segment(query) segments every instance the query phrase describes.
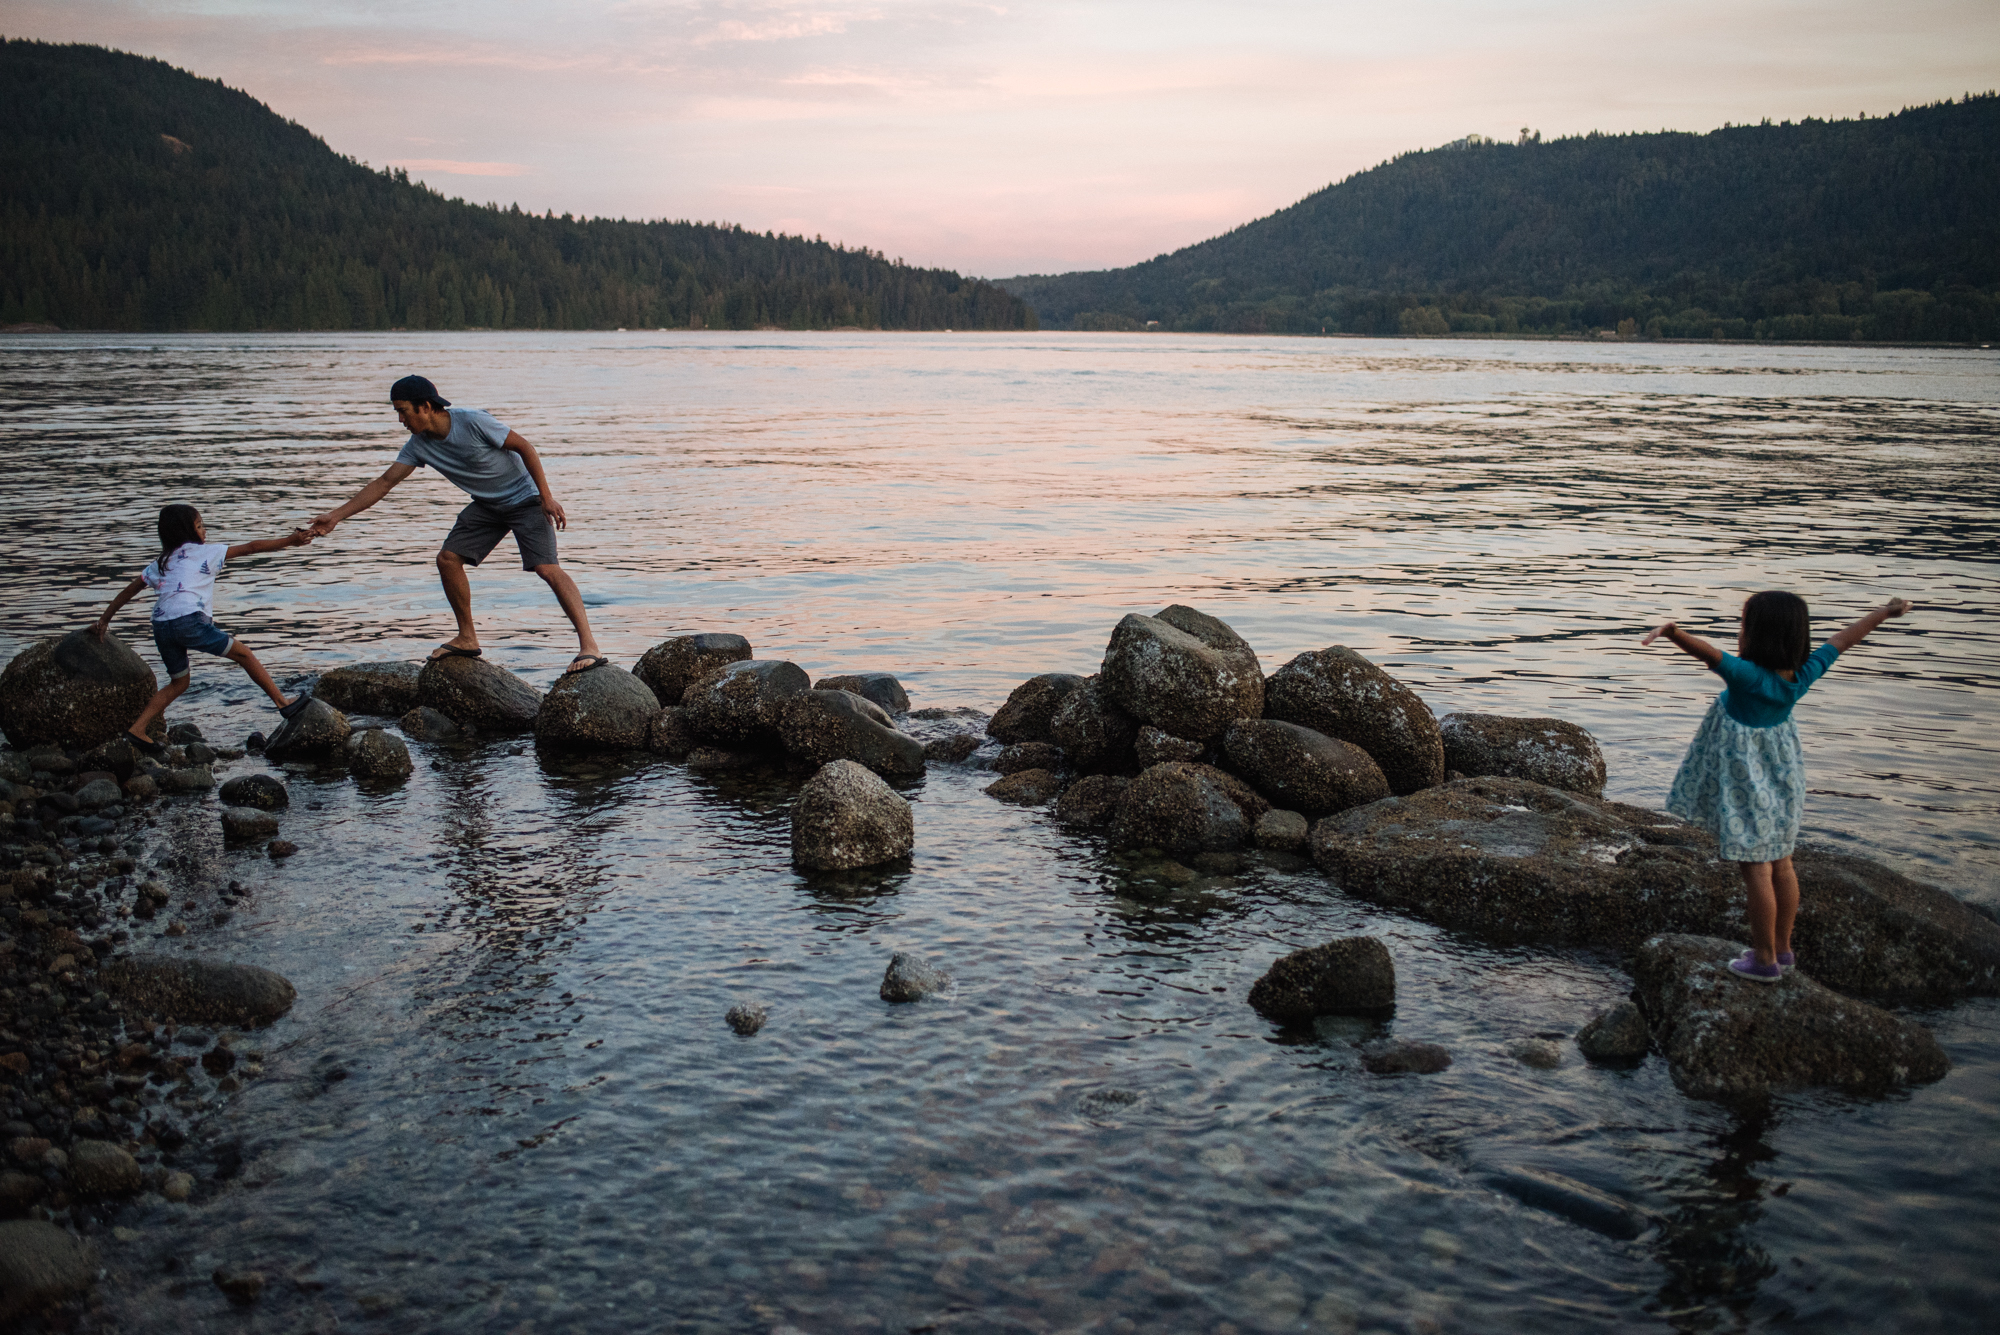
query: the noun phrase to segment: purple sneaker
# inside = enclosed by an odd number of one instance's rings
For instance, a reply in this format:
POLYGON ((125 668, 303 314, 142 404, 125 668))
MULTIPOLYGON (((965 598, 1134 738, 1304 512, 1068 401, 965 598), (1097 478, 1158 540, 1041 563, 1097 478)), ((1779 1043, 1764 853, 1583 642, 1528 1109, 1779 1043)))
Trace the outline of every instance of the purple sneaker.
MULTIPOLYGON (((1776 961, 1785 974, 1792 972, 1795 966, 1795 953, 1790 951, 1776 953, 1776 961)), ((1738 958, 1742 961, 1748 963, 1755 962, 1755 950, 1746 950, 1738 958)))
POLYGON ((1780 982, 1784 975, 1784 967, 1775 963, 1769 966, 1758 965, 1752 955, 1749 959, 1740 957, 1729 961, 1727 966, 1730 971, 1749 981, 1769 984, 1780 982))

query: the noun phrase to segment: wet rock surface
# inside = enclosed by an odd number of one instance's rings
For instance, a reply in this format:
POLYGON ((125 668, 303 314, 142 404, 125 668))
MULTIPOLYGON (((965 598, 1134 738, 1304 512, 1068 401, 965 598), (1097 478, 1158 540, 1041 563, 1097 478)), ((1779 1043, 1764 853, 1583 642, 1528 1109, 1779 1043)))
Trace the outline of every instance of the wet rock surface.
POLYGON ((948 989, 953 981, 948 972, 912 954, 895 952, 886 970, 879 991, 880 999, 886 1002, 897 1003, 913 1002, 948 989))
POLYGON ((322 699, 314 698, 294 717, 282 721, 265 742, 265 755, 274 762, 340 760, 353 729, 344 714, 322 699))
POLYGON ((72 1142, 68 1150, 71 1180, 78 1190, 92 1196, 123 1196, 137 1193, 143 1187, 143 1173, 137 1161, 122 1148, 104 1141, 81 1139, 72 1142))
POLYGON ((1153 766, 1133 780, 1121 801, 1111 829, 1112 843, 1121 848, 1156 847, 1176 856, 1234 849, 1248 843, 1255 823, 1271 806, 1244 781, 1215 767, 1186 762, 1171 762, 1153 766))
POLYGON ((273 776, 261 774, 249 774, 231 778, 222 784, 219 794, 220 800, 227 805, 270 811, 281 810, 289 807, 289 794, 284 784, 273 776))
POLYGON ((858 695, 892 715, 910 712, 911 704, 907 691, 893 674, 882 671, 864 672, 823 677, 812 685, 814 690, 840 690, 858 695))
POLYGON ((255 966, 195 957, 139 955, 111 961, 99 970, 99 979, 106 989, 149 1014, 174 1017, 182 1022, 247 1024, 272 1019, 288 1010, 297 996, 293 984, 275 972, 255 966))
POLYGON ((653 690, 638 677, 613 663, 563 674, 543 694, 534 722, 535 737, 539 745, 572 750, 632 750, 646 746, 649 729, 661 706, 653 690))
POLYGON ((1310 824, 1301 813, 1274 809, 1261 815, 1253 826, 1252 839, 1257 848, 1288 853, 1297 853, 1306 848, 1309 838, 1310 824))
POLYGON ((1643 1015, 1636 1004, 1628 1000, 1621 1002, 1591 1019, 1576 1033, 1576 1044, 1585 1057, 1593 1061, 1613 1063, 1638 1061, 1647 1055, 1650 1045, 1650 1033, 1643 1015))
POLYGON ((1182 605, 1171 605, 1152 617, 1129 613, 1113 630, 1098 677, 1108 698, 1132 717, 1180 738, 1207 739, 1219 736, 1235 720, 1259 717, 1264 712, 1264 679, 1255 652, 1232 628, 1218 619, 1182 605))
POLYGON ((94 1281, 99 1262, 91 1245, 40 1219, 0 1222, 0 1320, 10 1321, 87 1292, 94 1281))
POLYGON ((1224 736, 1224 752, 1231 770, 1248 781, 1275 806, 1299 812, 1310 820, 1388 797, 1388 783, 1377 763, 1362 749, 1301 726, 1270 719, 1254 719, 1235 722, 1224 736))
POLYGON ((0 729, 16 748, 54 743, 86 749, 113 739, 136 719, 156 690, 153 671, 125 641, 110 633, 101 642, 85 630, 30 643, 0 673, 0 729))
POLYGON ((1202 759, 1207 749, 1203 743, 1175 736, 1149 724, 1139 727, 1134 745, 1134 758, 1139 767, 1143 769, 1155 764, 1177 761, 1197 761, 1202 759))
POLYGON ((1051 673, 1036 676, 1016 687, 987 724, 987 735, 1005 744, 1052 740, 1051 725, 1055 712, 1070 693, 1083 685, 1085 678, 1073 674, 1051 673))
POLYGON ((1008 745, 993 762, 993 768, 1002 775, 1009 775, 1031 769, 1058 771, 1064 767, 1064 756, 1059 748, 1050 743, 1028 742, 1008 745))
POLYGON ((1601 795, 1606 781, 1605 760, 1593 736, 1582 727, 1554 718, 1521 718, 1475 713, 1452 713, 1438 720, 1446 767, 1469 777, 1499 776, 1528 779, 1548 786, 1595 797, 1601 795))
POLYGON ((1358 1051, 1365 1069, 1379 1075, 1410 1074, 1434 1074, 1450 1068, 1452 1061, 1450 1053, 1439 1045, 1406 1040, 1384 1039, 1363 1045, 1358 1051))
POLYGON ((924 773, 925 761, 923 744, 897 729, 889 715, 878 704, 847 690, 814 690, 784 698, 776 710, 778 737, 789 754, 819 766, 840 759, 855 761, 880 774, 895 777, 912 777, 924 773))
POLYGON ((1864 858, 1823 849, 1800 848, 1793 859, 1802 897, 1792 937, 1802 972, 1835 989, 1853 994, 1912 1002, 1941 1001, 1969 995, 2000 995, 2000 925, 1950 894, 1864 858))
POLYGON ((450 742, 466 740, 472 736, 470 729, 461 725, 440 711, 430 706, 418 706, 400 717, 398 726, 407 738, 422 742, 450 742))
POLYGON ((1102 829, 1110 825, 1131 781, 1124 776, 1108 775, 1088 775, 1071 784, 1061 792, 1054 809, 1054 816, 1058 822, 1076 829, 1102 829))
POLYGON ((846 870, 882 864, 909 855, 914 845, 914 819, 910 804, 869 769, 853 761, 839 758, 823 766, 801 789, 792 813, 792 857, 795 865, 810 870, 846 870))
POLYGON ((634 667, 633 674, 649 687, 663 706, 678 705, 687 687, 708 674, 730 663, 750 660, 755 656, 749 641, 741 635, 722 632, 705 632, 671 638, 646 651, 634 667))
POLYGON ((662 708, 653 718, 648 728, 646 744, 650 751, 676 760, 685 759, 698 743, 688 712, 684 707, 677 704, 662 708))
POLYGON ((481 732, 505 734, 531 731, 540 708, 541 693, 504 668, 484 658, 443 657, 427 663, 418 675, 419 704, 433 708, 461 725, 468 725, 481 732))
POLYGON ((753 1036, 764 1027, 768 1018, 768 1008, 760 1003, 739 1003, 731 1007, 725 1014, 725 1021, 734 1032, 743 1037, 753 1036))
POLYGON ((1436 718, 1416 694, 1380 667, 1342 645, 1300 654, 1275 672, 1266 683, 1264 717, 1295 724, 1363 748, 1380 766, 1393 794, 1406 795, 1442 782, 1445 770, 1441 735, 1436 718))
POLYGON ((1821 1086, 1852 1094, 1878 1094, 1903 1085, 1931 1082, 1946 1074, 1951 1064, 1926 1027, 1866 1003, 1838 994, 1796 970, 1775 985, 1744 981, 1725 966, 1745 948, 1739 943, 1707 936, 1663 934, 1641 944, 1634 962, 1635 996, 1677 1086, 1692 1097, 1729 1101, 1761 1099, 1775 1090, 1821 1086))
POLYGON ((1009 775, 984 788, 987 794, 1001 801, 1021 805, 1038 805, 1055 799, 1063 790, 1063 778, 1053 771, 1041 769, 1028 769, 1009 775))
POLYGON ((1283 1025, 1305 1026, 1318 1016, 1348 1014, 1377 1015, 1394 1009, 1396 991, 1394 966, 1385 944, 1376 937, 1363 936, 1340 939, 1280 957, 1251 987, 1248 1003, 1268 1019, 1283 1025))
POLYGON ((226 842, 230 844, 261 842, 275 836, 280 829, 278 818, 269 811, 250 807, 224 806, 219 813, 226 842))
POLYGON ((926 762, 956 764, 963 763, 977 751, 981 744, 980 738, 972 734, 961 732, 942 737, 937 737, 923 743, 923 754, 926 762))
POLYGON ((1061 748, 1071 767, 1085 773, 1132 773, 1136 768, 1134 749, 1140 723, 1111 700, 1095 675, 1064 696, 1050 720, 1049 739, 1061 748))
POLYGON ((413 761, 404 739, 381 728, 369 728, 352 733, 343 752, 350 772, 358 778, 382 781, 406 779, 413 771, 413 761))
POLYGON ((400 716, 419 704, 418 681, 424 665, 415 661, 385 661, 345 665, 323 673, 313 688, 313 694, 344 713, 391 717, 400 716))
POLYGON ((749 659, 731 663, 694 682, 685 690, 681 703, 687 710, 691 726, 701 740, 717 746, 778 745, 781 714, 786 702, 809 691, 809 679, 805 671, 789 661, 749 659))

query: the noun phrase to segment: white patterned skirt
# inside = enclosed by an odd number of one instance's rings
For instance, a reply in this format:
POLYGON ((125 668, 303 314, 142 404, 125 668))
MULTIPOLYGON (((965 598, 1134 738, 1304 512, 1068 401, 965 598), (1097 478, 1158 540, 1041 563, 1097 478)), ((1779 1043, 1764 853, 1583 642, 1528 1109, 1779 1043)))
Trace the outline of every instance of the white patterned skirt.
POLYGON ((1742 862, 1772 862, 1792 855, 1800 827, 1805 787, 1801 748, 1794 721, 1763 728, 1748 727, 1729 717, 1717 697, 1704 718, 1675 777, 1667 803, 1668 812, 1704 827, 1718 838, 1721 859, 1742 862))

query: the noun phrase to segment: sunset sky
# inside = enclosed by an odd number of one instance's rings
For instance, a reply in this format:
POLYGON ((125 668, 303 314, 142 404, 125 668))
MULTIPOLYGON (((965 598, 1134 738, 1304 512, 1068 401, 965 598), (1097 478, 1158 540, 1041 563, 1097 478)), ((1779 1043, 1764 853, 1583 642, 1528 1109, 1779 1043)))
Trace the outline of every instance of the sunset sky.
POLYGON ((0 28, 7 36, 93 42, 151 55, 241 88, 371 165, 398 164, 450 195, 587 214, 720 220, 837 240, 986 277, 1122 265, 1223 232, 1394 154, 1468 135, 1713 128, 1725 122, 1878 114, 2000 83, 2000 12, 1990 0, 1631 0, 1404 0, 1404 4, 866 0, 828 4, 711 0, 83 0, 4 2, 0 28))

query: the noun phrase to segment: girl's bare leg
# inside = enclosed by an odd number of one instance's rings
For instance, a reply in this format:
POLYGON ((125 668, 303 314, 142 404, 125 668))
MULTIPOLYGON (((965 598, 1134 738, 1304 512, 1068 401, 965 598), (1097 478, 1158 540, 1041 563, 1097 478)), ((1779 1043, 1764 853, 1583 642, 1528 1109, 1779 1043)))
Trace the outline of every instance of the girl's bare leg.
POLYGON ((190 673, 170 679, 168 685, 158 690, 135 721, 126 730, 134 737, 146 738, 148 730, 164 713, 167 707, 187 689, 191 679, 190 673))
MULTIPOLYGON (((1776 962, 1775 932, 1777 913, 1777 904, 1773 888, 1772 864, 1767 862, 1757 863, 1738 863, 1745 885, 1752 946, 1756 961, 1761 966, 1773 966, 1776 962)), ((1794 902, 1797 901, 1794 881, 1794 902)))
POLYGON ((252 651, 239 640, 234 640, 225 656, 242 667, 251 678, 271 699, 279 708, 292 703, 291 698, 285 696, 252 651))
POLYGON ((1790 855, 1770 864, 1775 904, 1774 947, 1777 952, 1783 953, 1792 951, 1791 935, 1800 900, 1800 891, 1790 855))

